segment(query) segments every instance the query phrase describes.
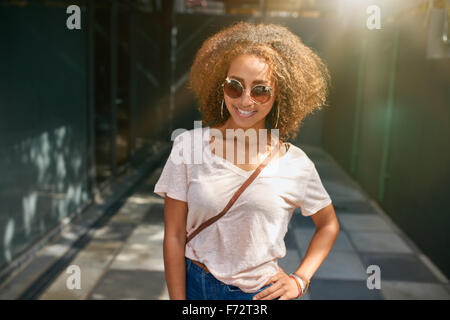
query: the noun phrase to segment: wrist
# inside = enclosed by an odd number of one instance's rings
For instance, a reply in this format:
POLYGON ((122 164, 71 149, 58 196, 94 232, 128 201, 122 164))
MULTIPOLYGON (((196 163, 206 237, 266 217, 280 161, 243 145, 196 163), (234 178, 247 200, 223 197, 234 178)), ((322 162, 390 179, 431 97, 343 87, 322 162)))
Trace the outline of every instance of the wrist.
POLYGON ((289 277, 294 281, 296 285, 298 290, 298 294, 296 298, 298 298, 302 296, 302 290, 300 284, 298 280, 294 275, 290 274, 289 277))
POLYGON ((306 279, 300 276, 294 272, 295 273, 291 273, 289 276, 296 280, 297 283, 299 287, 299 290, 301 293, 300 297, 301 296, 308 290, 309 284, 309 279, 306 279))
POLYGON ((293 272, 293 274, 301 278, 304 282, 305 283, 309 282, 311 280, 302 274, 295 272, 293 272))
POLYGON ((294 278, 297 282, 301 290, 302 295, 303 294, 305 290, 306 286, 305 287, 305 282, 301 277, 294 273, 293 272, 290 276, 294 278))

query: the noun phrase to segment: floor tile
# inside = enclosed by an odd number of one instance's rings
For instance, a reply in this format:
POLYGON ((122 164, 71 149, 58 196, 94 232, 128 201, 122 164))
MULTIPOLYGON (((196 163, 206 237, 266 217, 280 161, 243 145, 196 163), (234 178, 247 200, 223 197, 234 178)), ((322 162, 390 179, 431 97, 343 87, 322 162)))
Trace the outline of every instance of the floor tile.
POLYGON ((78 267, 80 278, 80 289, 72 290, 67 288, 67 281, 70 276, 67 272, 67 269, 60 273, 44 292, 39 297, 40 300, 52 300, 56 299, 67 300, 76 300, 85 299, 93 288, 95 283, 102 277, 102 275, 114 259, 115 254, 120 248, 122 244, 121 241, 107 241, 105 240, 100 242, 92 241, 81 251, 77 255, 70 263, 70 264, 78 267))
MULTIPOLYGON (((332 250, 325 259, 320 266, 313 276, 314 279, 330 279, 353 280, 366 280, 368 276, 364 267, 358 255, 354 253, 349 252, 337 251, 332 250)), ((305 258, 303 254, 301 259, 305 258)))
MULTIPOLYGON (((315 229, 307 228, 295 228, 292 234, 296 242, 300 252, 305 253, 313 236, 315 229)), ((355 252, 355 248, 351 243, 345 231, 341 230, 338 234, 337 238, 331 250, 346 251, 355 252)))
POLYGON ((121 270, 108 270, 96 287, 87 299, 102 300, 154 300, 158 299, 164 289, 165 277, 164 272, 136 270, 129 271, 121 270))
POLYGON ((423 300, 450 300, 450 293, 446 289, 444 285, 432 283, 405 282, 391 281, 381 281, 381 289, 383 294, 387 300, 414 300, 418 299, 423 300))
POLYGON ((347 199, 337 200, 339 199, 333 199, 333 205, 336 212, 336 214, 344 213, 355 214, 377 214, 377 213, 374 207, 373 208, 365 198, 363 201, 354 201, 347 199))
POLYGON ((278 265, 288 274, 296 271, 301 262, 301 259, 299 254, 297 250, 287 249, 286 252, 286 256, 281 259, 278 260, 278 265))
POLYGON ((287 250, 292 249, 290 250, 294 250, 298 252, 298 249, 296 241, 294 235, 294 229, 290 229, 286 234, 286 235, 284 239, 285 245, 287 250))
POLYGON ((426 266, 415 254, 386 253, 360 252, 360 255, 365 268, 366 268, 370 265, 376 265, 380 267, 381 275, 381 280, 407 281, 412 282, 421 282, 438 283, 438 280, 426 266))
POLYGON ((167 286, 165 282, 164 281, 164 285, 162 290, 158 298, 156 299, 159 300, 170 300, 170 298, 167 286))
POLYGON ((384 298, 380 290, 376 289, 369 290, 365 280, 350 280, 318 279, 310 282, 310 299, 313 300, 383 300, 384 298))
POLYGON ((164 271, 163 249, 162 245, 158 244, 151 244, 143 245, 136 243, 127 243, 121 251, 115 258, 114 262, 110 265, 109 269, 119 270, 117 269, 126 270, 136 270, 159 271, 164 271))
POLYGON ((412 249, 394 232, 365 232, 359 232, 349 231, 348 234, 352 242, 355 246, 358 251, 371 252, 413 253, 412 249))
POLYGON ((311 217, 309 216, 306 217, 302 215, 301 211, 298 207, 294 212, 289 225, 289 228, 294 227, 298 227, 311 228, 315 229, 315 225, 311 217))
POLYGON ((126 244, 125 244, 118 255, 115 258, 114 262, 110 265, 110 269, 133 270, 164 271, 163 246, 164 228, 158 225, 153 225, 143 224, 138 226, 129 237, 126 244))
POLYGON ((297 245, 297 247, 303 256, 306 252, 308 248, 313 235, 315 231, 315 229, 307 228, 294 228, 292 232, 294 238, 297 245))
POLYGON ((354 185, 353 181, 343 172, 331 164, 328 163, 323 161, 313 161, 321 179, 324 184, 331 182, 334 182, 342 184, 343 183, 350 185, 354 185))
POLYGON ((341 227, 346 230, 353 231, 394 231, 391 227, 388 222, 387 222, 378 215, 366 215, 344 214, 339 214, 338 217, 341 227))
POLYGON ((126 223, 118 222, 114 221, 114 222, 109 223, 96 231, 94 235, 95 241, 107 241, 105 242, 112 241, 126 241, 127 238, 131 233, 136 226, 136 223, 126 223))
POLYGON ((363 194, 358 189, 353 186, 346 183, 342 183, 342 181, 332 181, 322 180, 324 187, 330 196, 333 201, 334 198, 339 199, 345 198, 344 199, 355 201, 364 201, 366 200, 363 194))

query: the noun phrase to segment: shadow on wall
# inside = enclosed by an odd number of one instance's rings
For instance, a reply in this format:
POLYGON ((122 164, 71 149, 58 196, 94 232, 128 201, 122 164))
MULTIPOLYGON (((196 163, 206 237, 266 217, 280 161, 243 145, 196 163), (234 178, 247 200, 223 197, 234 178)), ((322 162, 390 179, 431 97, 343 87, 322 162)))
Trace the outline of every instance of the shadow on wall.
POLYGON ((8 263, 30 245, 44 235, 50 229, 58 225, 88 201, 87 180, 84 145, 75 139, 72 127, 62 126, 50 132, 45 132, 36 137, 28 138, 16 144, 2 148, 4 152, 0 161, 0 168, 3 168, 2 177, 0 184, 0 201, 1 205, 0 226, 2 237, 0 247, 0 268, 8 263))

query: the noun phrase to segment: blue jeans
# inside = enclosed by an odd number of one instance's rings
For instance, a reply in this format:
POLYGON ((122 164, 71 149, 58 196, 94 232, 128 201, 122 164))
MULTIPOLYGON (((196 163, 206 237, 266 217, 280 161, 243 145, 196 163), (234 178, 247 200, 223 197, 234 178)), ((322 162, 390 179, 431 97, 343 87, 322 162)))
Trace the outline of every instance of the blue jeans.
MULTIPOLYGON (((189 258, 185 257, 186 269, 186 299, 189 300, 252 300, 253 296, 270 286, 271 284, 263 287, 256 292, 252 293, 246 293, 236 286, 226 284, 214 278, 211 273, 207 273, 201 268, 192 262, 189 258)), ((278 300, 279 298, 274 299, 278 300)))

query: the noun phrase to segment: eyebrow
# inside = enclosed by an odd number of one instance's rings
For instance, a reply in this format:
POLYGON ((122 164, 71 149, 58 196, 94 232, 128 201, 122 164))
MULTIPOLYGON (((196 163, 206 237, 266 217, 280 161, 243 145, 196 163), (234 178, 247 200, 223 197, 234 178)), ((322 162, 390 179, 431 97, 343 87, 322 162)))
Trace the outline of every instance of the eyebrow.
MULTIPOLYGON (((256 84, 268 84, 268 81, 262 80, 254 80, 253 83, 256 84)), ((233 75, 229 76, 231 77, 241 81, 242 82, 244 82, 244 79, 241 78, 233 75)))

